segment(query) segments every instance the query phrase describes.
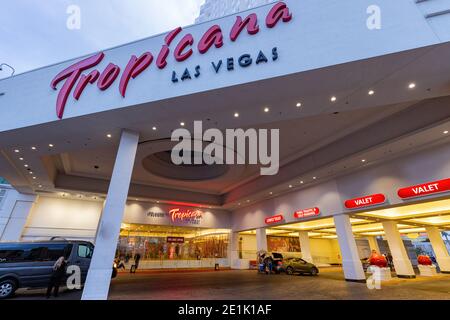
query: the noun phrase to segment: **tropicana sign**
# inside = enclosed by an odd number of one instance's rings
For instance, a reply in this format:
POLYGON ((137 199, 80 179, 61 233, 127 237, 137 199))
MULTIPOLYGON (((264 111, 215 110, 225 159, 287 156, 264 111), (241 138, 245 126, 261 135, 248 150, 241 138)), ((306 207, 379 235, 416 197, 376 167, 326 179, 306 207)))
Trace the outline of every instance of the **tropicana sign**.
MULTIPOLYGON (((107 90, 115 81, 119 76, 121 72, 121 68, 117 65, 110 62, 101 74, 98 70, 93 70, 84 75, 85 71, 96 66, 104 59, 105 55, 102 51, 96 54, 74 64, 60 72, 51 82, 51 88, 57 90, 58 83, 65 81, 58 94, 56 105, 56 113, 58 118, 62 119, 65 107, 70 94, 72 93, 74 99, 78 101, 87 85, 97 83, 97 87, 102 91, 107 90)), ((128 85, 130 80, 136 78, 152 64, 154 57, 151 52, 145 52, 138 57, 133 54, 122 73, 119 84, 119 93, 125 98, 128 85)), ((208 52, 212 46, 220 49, 224 44, 224 33, 222 29, 219 25, 212 25, 203 35, 197 44, 197 49, 200 54, 204 54, 208 52)), ((253 13, 243 19, 240 15, 236 17, 236 21, 230 31, 229 38, 234 43, 245 28, 250 35, 256 35, 260 30, 257 14, 253 13)), ((268 13, 265 20, 265 24, 267 28, 273 28, 277 25, 279 21, 288 22, 292 20, 292 15, 287 5, 283 2, 277 2, 268 13)), ((173 53, 175 60, 179 62, 185 61, 193 55, 195 39, 190 32, 178 40, 173 53)), ((163 70, 167 65, 167 59, 171 51, 171 47, 174 40, 182 33, 183 29, 180 26, 167 34, 161 49, 156 59, 156 67, 163 70)), ((274 51, 274 59, 278 53, 274 51)))

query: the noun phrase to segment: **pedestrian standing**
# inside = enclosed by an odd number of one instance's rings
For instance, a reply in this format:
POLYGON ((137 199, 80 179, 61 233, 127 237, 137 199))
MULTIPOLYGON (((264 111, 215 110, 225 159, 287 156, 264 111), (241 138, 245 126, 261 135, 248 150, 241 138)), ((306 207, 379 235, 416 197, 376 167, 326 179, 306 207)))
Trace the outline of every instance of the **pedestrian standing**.
POLYGON ((141 257, 139 253, 137 253, 134 258, 135 261, 133 266, 131 267, 130 272, 131 273, 136 273, 137 268, 138 270, 140 259, 141 257))
POLYGON ((65 260, 64 256, 61 256, 55 263, 53 266, 51 275, 46 294, 47 299, 49 299, 53 289, 54 291, 54 297, 58 297, 59 292, 59 288, 64 277, 66 273, 66 266, 67 264, 65 260))

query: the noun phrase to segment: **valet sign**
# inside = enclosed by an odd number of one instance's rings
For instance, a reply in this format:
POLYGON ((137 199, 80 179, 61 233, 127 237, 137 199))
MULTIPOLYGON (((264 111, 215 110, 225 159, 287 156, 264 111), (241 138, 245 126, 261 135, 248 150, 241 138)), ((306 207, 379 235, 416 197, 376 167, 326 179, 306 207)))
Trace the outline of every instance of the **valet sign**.
POLYGON ((356 209, 361 208, 368 207, 385 203, 386 199, 385 195, 381 194, 373 194, 375 195, 371 195, 352 199, 345 201, 345 207, 348 209, 356 209))
POLYGON ((438 181, 432 182, 419 185, 403 188, 398 190, 398 194, 400 198, 405 199, 431 195, 446 192, 450 192, 450 179, 446 179, 438 181))
MULTIPOLYGON (((62 120, 66 104, 70 96, 75 100, 79 100, 85 90, 94 90, 88 87, 96 84, 97 89, 101 91, 109 90, 116 81, 118 81, 118 92, 124 99, 131 80, 135 79, 144 72, 157 72, 164 69, 169 65, 167 59, 171 53, 176 61, 180 63, 187 61, 196 53, 203 55, 212 50, 217 50, 224 46, 224 38, 227 37, 231 41, 227 45, 231 45, 239 39, 244 30, 251 36, 275 27, 280 23, 287 23, 292 20, 292 14, 285 2, 277 2, 269 11, 263 20, 255 13, 248 14, 245 18, 239 15, 229 31, 216 24, 207 29, 200 39, 195 39, 191 33, 185 33, 180 26, 167 34, 157 56, 148 51, 132 54, 126 66, 120 66, 110 61, 104 70, 93 69, 106 59, 104 52, 100 52, 74 64, 63 70, 54 77, 50 85, 53 90, 59 91, 56 100, 56 116, 62 120)), ((207 68, 215 74, 219 74, 223 72, 230 72, 238 68, 247 68, 252 65, 262 65, 275 62, 279 57, 278 47, 273 47, 269 53, 253 48, 251 52, 240 52, 234 57, 212 61, 205 61, 204 65, 184 66, 172 66, 176 69, 171 74, 170 81, 172 85, 194 80, 201 77, 203 71, 207 68)))

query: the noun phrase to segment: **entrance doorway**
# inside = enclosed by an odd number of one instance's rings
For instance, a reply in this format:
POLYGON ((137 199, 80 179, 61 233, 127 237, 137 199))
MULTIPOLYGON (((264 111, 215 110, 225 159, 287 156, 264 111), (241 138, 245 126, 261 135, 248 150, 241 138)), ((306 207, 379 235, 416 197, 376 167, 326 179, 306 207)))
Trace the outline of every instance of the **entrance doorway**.
POLYGON ((221 267, 229 267, 229 230, 225 229, 210 229, 191 227, 163 226, 131 224, 122 224, 116 255, 120 260, 124 262, 126 269, 130 269, 134 262, 135 256, 140 255, 139 269, 185 269, 214 268, 217 264, 221 267))

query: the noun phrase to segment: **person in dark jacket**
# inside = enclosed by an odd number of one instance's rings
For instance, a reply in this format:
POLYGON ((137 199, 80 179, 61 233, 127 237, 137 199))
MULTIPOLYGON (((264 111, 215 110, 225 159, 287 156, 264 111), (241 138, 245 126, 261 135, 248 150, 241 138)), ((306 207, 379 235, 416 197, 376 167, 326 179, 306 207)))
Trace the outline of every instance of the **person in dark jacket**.
POLYGON ((46 295, 47 299, 50 298, 53 288, 54 290, 54 297, 58 297, 59 289, 61 283, 65 276, 66 272, 66 266, 67 264, 64 257, 62 255, 55 263, 52 269, 52 273, 49 284, 48 286, 46 295))
POLYGON ((134 262, 135 261, 133 266, 131 267, 130 272, 131 273, 135 273, 138 268, 141 257, 142 256, 138 253, 137 253, 134 258, 134 262))

